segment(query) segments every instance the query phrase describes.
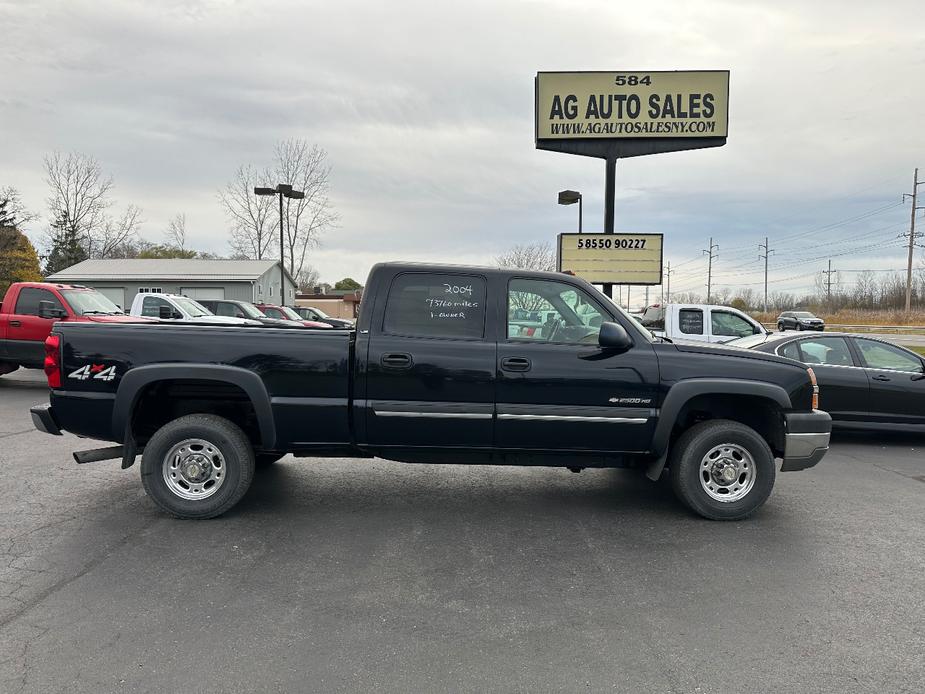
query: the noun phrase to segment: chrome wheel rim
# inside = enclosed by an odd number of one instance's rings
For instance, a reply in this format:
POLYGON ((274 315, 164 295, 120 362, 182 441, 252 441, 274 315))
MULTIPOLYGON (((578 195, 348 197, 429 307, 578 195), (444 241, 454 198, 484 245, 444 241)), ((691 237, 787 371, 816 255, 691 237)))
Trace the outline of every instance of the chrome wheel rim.
POLYGON ((187 439, 173 446, 164 458, 162 468, 163 478, 167 487, 174 495, 187 500, 203 500, 213 495, 221 488, 226 476, 226 466, 224 457, 218 447, 204 439, 187 439))
POLYGON ((703 489, 711 498, 721 502, 735 502, 745 497, 753 488, 756 477, 756 467, 752 455, 744 448, 736 444, 725 443, 712 447, 702 459, 699 472, 700 482, 703 489))

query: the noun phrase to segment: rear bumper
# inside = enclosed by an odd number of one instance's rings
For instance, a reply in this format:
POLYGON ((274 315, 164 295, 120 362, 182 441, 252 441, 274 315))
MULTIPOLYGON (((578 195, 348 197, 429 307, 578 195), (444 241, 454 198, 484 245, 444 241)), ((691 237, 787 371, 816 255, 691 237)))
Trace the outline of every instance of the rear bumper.
POLYGON ((50 404, 35 405, 29 410, 36 429, 47 434, 60 436, 62 433, 54 417, 50 404))
POLYGON ((815 465, 822 459, 828 450, 832 426, 832 420, 828 413, 818 410, 806 413, 790 413, 785 415, 785 447, 781 471, 796 471, 806 469, 815 465))

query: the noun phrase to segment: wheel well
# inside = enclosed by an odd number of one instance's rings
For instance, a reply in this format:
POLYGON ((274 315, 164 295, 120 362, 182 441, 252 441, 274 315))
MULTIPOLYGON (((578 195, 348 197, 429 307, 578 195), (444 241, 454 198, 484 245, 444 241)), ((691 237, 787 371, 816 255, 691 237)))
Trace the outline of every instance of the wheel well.
POLYGON ((779 404, 765 397, 749 395, 727 394, 708 394, 694 397, 684 405, 678 415, 671 439, 671 444, 685 431, 699 422, 718 419, 726 419, 736 421, 752 428, 765 439, 775 456, 782 457, 784 449, 784 434, 783 413, 779 404))
POLYGON ((239 426, 255 446, 259 446, 261 440, 259 426, 253 404, 246 392, 238 386, 229 383, 204 379, 172 379, 159 381, 146 385, 138 395, 130 421, 131 432, 137 444, 141 447, 163 425, 179 417, 191 414, 212 414, 225 418, 239 426))

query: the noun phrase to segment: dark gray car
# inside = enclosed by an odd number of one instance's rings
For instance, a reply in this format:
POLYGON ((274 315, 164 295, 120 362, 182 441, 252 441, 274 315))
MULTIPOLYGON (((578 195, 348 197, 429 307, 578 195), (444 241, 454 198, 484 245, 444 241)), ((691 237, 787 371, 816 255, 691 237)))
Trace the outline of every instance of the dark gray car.
POLYGON ((779 316, 777 320, 777 326, 779 331, 792 330, 796 330, 800 331, 807 330, 823 331, 825 327, 824 321, 808 311, 784 311, 779 316))

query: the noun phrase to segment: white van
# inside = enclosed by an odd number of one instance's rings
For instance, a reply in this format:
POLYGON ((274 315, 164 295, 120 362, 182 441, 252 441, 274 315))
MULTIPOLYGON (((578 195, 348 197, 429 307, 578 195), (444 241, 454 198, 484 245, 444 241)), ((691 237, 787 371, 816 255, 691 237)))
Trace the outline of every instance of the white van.
POLYGON ((261 325, 258 322, 242 318, 223 316, 217 316, 196 301, 187 297, 178 295, 158 293, 140 293, 135 296, 129 315, 156 318, 161 318, 183 322, 231 325, 261 325))
POLYGON ((646 308, 639 321, 655 335, 677 340, 688 340, 706 342, 721 343, 756 334, 764 334, 768 332, 760 323, 737 309, 728 306, 692 304, 656 304, 646 308))

